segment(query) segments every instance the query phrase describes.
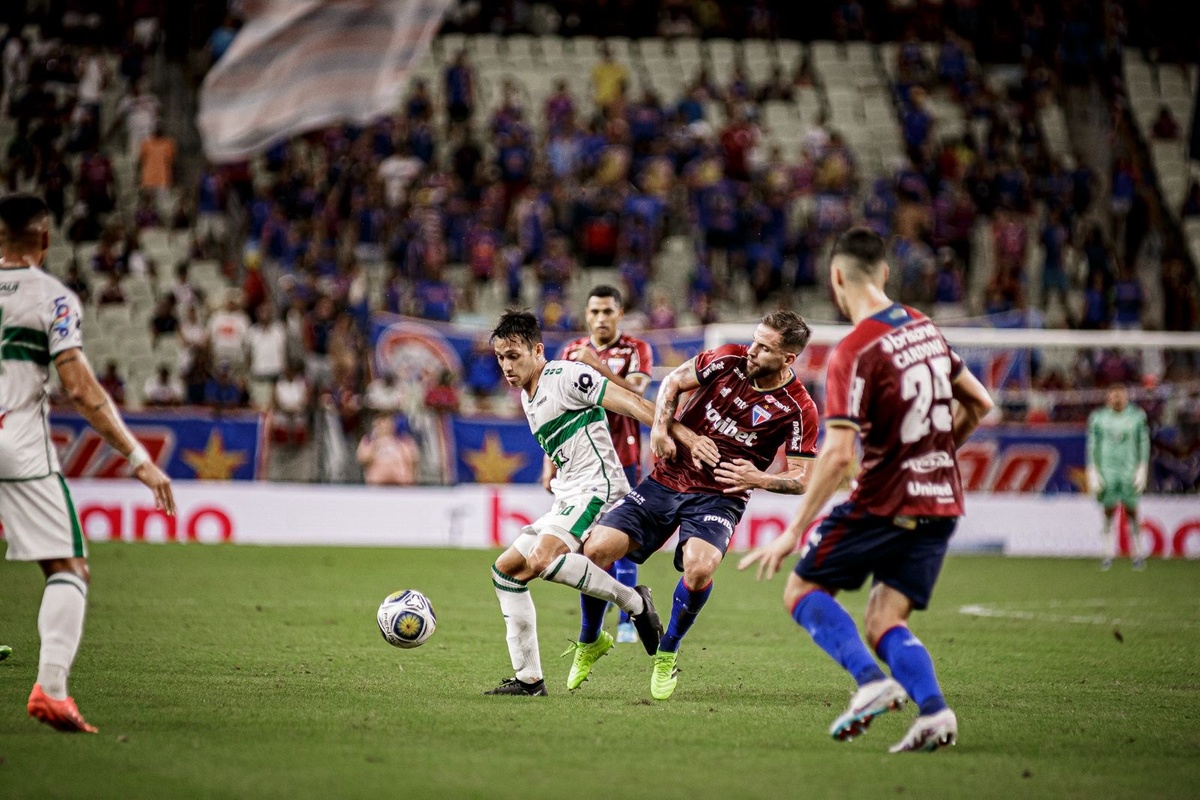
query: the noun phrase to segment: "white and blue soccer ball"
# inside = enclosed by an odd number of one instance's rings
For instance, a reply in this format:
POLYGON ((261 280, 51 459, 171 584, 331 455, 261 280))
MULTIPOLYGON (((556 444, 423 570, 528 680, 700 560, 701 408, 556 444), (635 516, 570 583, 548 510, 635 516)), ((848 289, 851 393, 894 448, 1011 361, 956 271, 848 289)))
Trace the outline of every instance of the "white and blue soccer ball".
POLYGON ((425 643, 433 634, 436 628, 436 618, 434 610, 428 598, 417 590, 402 590, 391 594, 382 602, 378 610, 377 621, 382 636, 391 645, 406 649, 415 648, 425 643))

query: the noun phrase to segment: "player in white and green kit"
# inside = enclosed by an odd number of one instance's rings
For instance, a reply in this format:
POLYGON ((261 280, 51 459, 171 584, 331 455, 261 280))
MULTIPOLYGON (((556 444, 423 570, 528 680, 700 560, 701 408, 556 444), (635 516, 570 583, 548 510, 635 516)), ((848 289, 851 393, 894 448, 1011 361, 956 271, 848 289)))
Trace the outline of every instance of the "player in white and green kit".
POLYGON ((1117 553, 1116 537, 1112 529, 1115 512, 1118 506, 1124 506, 1128 518, 1134 569, 1143 569, 1145 556, 1141 541, 1138 511, 1140 498, 1147 485, 1150 447, 1146 413, 1140 408, 1129 404, 1128 391, 1124 385, 1116 385, 1109 389, 1105 407, 1096 410, 1089 416, 1087 438, 1087 474, 1090 491, 1094 492, 1103 509, 1104 558, 1102 568, 1109 569, 1117 553))
MULTIPOLYGON (((509 653, 515 676, 485 694, 537 696, 546 695, 536 631, 536 614, 528 583, 535 577, 567 586, 612 603, 629 612, 648 655, 656 652, 662 628, 647 586, 626 587, 581 554, 583 543, 598 516, 630 490, 610 436, 604 411, 631 416, 649 425, 653 420, 652 404, 602 376, 595 369, 574 361, 546 361, 538 321, 531 313, 510 311, 502 316, 492 336, 495 353, 507 383, 522 390, 522 405, 534 435, 558 470, 550 488, 556 499, 549 512, 524 529, 518 539, 492 565, 491 576, 506 624, 509 653)), ((715 466, 715 446, 709 453, 702 439, 678 424, 670 430, 683 446, 701 453, 715 466)))
POLYGON ((124 425, 111 399, 100 385, 82 351, 81 312, 78 298, 55 278, 40 269, 49 246, 50 214, 42 198, 19 192, 0 198, 0 514, 7 542, 7 561, 37 561, 46 579, 38 621, 41 643, 37 678, 26 707, 31 716, 61 731, 94 733, 97 729, 86 722, 67 690, 68 676, 82 636, 89 580, 84 539, 50 435, 46 386, 52 364, 75 408, 109 445, 128 458, 137 478, 153 490, 158 510, 173 515, 175 506, 169 481, 124 425))

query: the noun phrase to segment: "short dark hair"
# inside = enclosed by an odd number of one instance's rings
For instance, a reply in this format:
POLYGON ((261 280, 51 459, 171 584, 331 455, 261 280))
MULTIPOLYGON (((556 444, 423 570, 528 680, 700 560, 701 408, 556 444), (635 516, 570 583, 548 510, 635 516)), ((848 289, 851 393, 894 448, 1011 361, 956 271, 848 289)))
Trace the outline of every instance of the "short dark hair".
POLYGON ((801 353, 807 345, 813 332, 801 316, 790 310, 778 310, 767 314, 760 322, 780 334, 783 350, 797 354, 801 353))
POLYGON ((842 255, 853 259, 860 272, 864 274, 873 274, 878 266, 884 261, 886 250, 886 245, 883 238, 875 232, 865 227, 854 227, 842 234, 836 242, 832 252, 832 256, 842 255))
POLYGON ((0 199, 0 236, 5 244, 32 244, 33 226, 49 215, 49 209, 43 198, 30 193, 19 192, 9 194, 0 199))
POLYGON ((609 285, 598 285, 591 290, 588 295, 589 300, 594 297, 599 298, 612 298, 619 309, 623 307, 623 299, 620 291, 616 288, 609 285))
POLYGON ((528 311, 519 311, 510 309, 503 314, 491 335, 491 340, 517 339, 532 348, 537 344, 542 342, 540 326, 536 316, 528 311))

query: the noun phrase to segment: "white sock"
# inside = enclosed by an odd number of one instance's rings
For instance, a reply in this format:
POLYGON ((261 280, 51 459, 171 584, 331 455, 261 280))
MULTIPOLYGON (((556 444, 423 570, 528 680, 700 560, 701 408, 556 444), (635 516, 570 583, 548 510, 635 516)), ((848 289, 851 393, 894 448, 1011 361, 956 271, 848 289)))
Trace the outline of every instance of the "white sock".
POLYGON ((492 579, 507 629, 506 639, 515 676, 523 682, 532 683, 542 679, 539 644, 537 637, 536 612, 527 584, 498 571, 493 565, 492 579))
POLYGON ((574 588, 586 595, 606 600, 615 604, 628 613, 635 616, 644 611, 644 604, 641 597, 630 587, 625 586, 584 556, 580 554, 565 554, 554 560, 541 576, 545 580, 574 588))
POLYGON ((83 579, 71 572, 57 572, 47 579, 38 619, 38 627, 41 644, 37 682, 49 697, 62 700, 68 696, 67 679, 82 637, 88 587, 83 579))
POLYGON ((1106 559, 1111 560, 1116 557, 1117 544, 1116 537, 1113 530, 1113 520, 1107 517, 1104 522, 1102 532, 1103 552, 1106 559))

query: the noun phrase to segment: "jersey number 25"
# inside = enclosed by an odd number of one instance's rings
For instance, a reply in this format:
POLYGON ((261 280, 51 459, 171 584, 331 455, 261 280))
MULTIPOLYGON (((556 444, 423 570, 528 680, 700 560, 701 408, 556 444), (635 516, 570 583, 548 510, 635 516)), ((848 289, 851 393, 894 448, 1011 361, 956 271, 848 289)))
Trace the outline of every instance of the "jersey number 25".
POLYGON ((925 362, 919 362, 907 368, 902 375, 902 398, 913 401, 901 424, 900 438, 903 443, 913 443, 928 435, 932 427, 939 431, 946 432, 952 430, 952 415, 949 401, 952 396, 950 373, 952 366, 949 356, 936 356, 925 362))

